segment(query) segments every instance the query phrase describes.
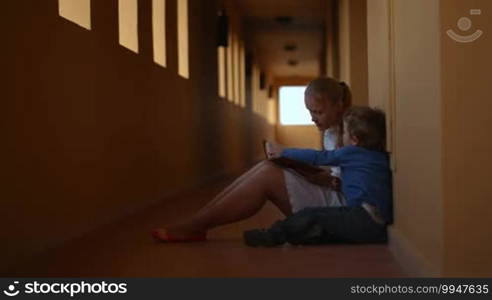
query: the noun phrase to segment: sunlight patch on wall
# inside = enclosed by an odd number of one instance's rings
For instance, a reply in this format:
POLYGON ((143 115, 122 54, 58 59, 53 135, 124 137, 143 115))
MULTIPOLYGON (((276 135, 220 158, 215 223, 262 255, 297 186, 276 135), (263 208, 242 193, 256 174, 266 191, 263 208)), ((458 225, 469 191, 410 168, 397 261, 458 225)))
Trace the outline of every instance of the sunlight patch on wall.
POLYGON ((188 38, 189 34, 188 21, 188 0, 178 0, 177 6, 178 26, 178 71, 179 75, 185 78, 189 78, 189 42, 188 38))
POLYGON ((58 0, 59 8, 59 15, 64 18, 86 29, 91 30, 91 0, 58 0))
POLYGON ((244 41, 241 41, 240 48, 240 97, 240 101, 241 107, 246 107, 246 91, 245 80, 246 75, 245 62, 245 48, 244 41))
POLYGON ((260 110, 259 105, 260 107, 259 99, 260 99, 259 95, 258 95, 260 91, 259 82, 260 71, 257 65, 253 63, 252 70, 252 89, 253 93, 252 104, 252 108, 254 113, 259 114, 260 110))
POLYGON ((236 105, 240 105, 241 103, 240 88, 240 57, 239 59, 240 52, 239 37, 237 33, 235 33, 233 41, 234 62, 234 85, 235 91, 234 96, 235 94, 234 102, 236 105))
POLYGON ((137 0, 118 0, 119 26, 119 44, 125 47, 134 52, 138 53, 139 49, 138 40, 138 7, 137 0))
POLYGON ((232 27, 231 25, 231 30, 229 30, 228 41, 228 46, 226 49, 226 58, 227 78, 227 99, 232 102, 234 98, 233 97, 233 68, 232 63, 233 65, 232 54, 232 27))
POLYGON ((218 70, 218 91, 219 97, 226 97, 226 72, 225 67, 226 69, 225 56, 225 47, 221 46, 217 48, 218 70))
POLYGON ((276 103, 273 99, 269 99, 267 106, 268 111, 267 116, 268 123, 273 125, 276 124, 276 103))
POLYGON ((153 44, 154 62, 159 65, 166 67, 167 63, 166 58, 166 20, 165 16, 166 12, 166 4, 165 0, 152 0, 152 12, 153 34, 153 44))

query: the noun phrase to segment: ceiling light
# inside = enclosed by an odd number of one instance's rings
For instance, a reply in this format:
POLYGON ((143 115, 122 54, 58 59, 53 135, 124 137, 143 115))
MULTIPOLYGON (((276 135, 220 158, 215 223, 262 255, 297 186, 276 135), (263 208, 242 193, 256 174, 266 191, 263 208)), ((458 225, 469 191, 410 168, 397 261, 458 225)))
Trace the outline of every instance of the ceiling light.
POLYGON ((297 45, 292 43, 291 44, 287 44, 284 46, 284 50, 287 51, 291 52, 297 50, 297 45))
POLYGON ((283 25, 287 25, 292 23, 293 22, 293 18, 290 16, 277 16, 279 17, 275 17, 275 21, 283 25))
POLYGON ((293 66, 294 66, 298 65, 298 61, 296 60, 291 60, 293 59, 287 61, 288 65, 293 66))

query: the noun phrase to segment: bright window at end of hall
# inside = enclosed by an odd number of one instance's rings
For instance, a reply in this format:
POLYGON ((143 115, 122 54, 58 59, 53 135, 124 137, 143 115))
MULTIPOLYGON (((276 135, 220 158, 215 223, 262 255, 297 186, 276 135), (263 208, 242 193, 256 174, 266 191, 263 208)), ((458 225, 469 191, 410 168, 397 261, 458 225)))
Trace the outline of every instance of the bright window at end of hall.
POLYGON ((306 108, 304 102, 304 92, 306 88, 305 86, 284 86, 279 89, 279 103, 280 125, 313 125, 309 111, 306 108))
POLYGON ((178 71, 179 75, 185 78, 189 78, 189 42, 188 38, 189 34, 188 30, 188 0, 177 0, 178 31, 178 71))
POLYGON ((59 15, 64 18, 86 29, 91 30, 91 0, 59 0, 59 15))

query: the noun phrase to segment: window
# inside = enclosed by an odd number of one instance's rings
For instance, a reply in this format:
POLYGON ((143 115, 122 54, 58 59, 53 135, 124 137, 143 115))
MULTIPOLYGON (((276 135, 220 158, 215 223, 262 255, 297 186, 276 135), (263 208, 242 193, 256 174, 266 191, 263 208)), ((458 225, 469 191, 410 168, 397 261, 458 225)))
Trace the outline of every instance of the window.
POLYGON ((119 24, 119 43, 123 46, 136 53, 138 53, 139 49, 138 40, 138 9, 137 0, 119 0, 118 4, 119 24))
POLYGON ((228 46, 226 49, 226 59, 227 81, 227 89, 226 91, 227 95, 227 99, 232 102, 234 98, 233 97, 233 73, 232 46, 232 27, 231 25, 231 30, 229 30, 228 41, 228 46))
POLYGON ((225 98, 226 96, 226 72, 225 51, 226 51, 225 47, 221 46, 220 45, 217 49, 218 67, 218 92, 219 96, 225 98))
POLYGON ((305 86, 284 86, 279 89, 279 99, 280 125, 312 125, 311 117, 309 111, 305 107, 304 100, 304 96, 305 86))
POLYGON ((152 12, 153 34, 153 48, 154 62, 159 65, 166 67, 166 37, 165 16, 166 10, 165 6, 166 4, 165 0, 152 0, 152 12))
POLYGON ((246 107, 246 87, 245 82, 246 78, 245 59, 245 49, 244 40, 242 40, 240 44, 240 49, 239 60, 240 58, 239 66, 239 70, 240 74, 239 78, 240 82, 240 103, 241 107, 246 107))
POLYGON ((79 25, 80 26, 86 29, 91 30, 91 0, 76 0, 78 1, 70 0, 59 0, 58 5, 59 3, 59 15, 64 18, 79 25))
POLYGON ((238 32, 234 32, 233 39, 232 52, 233 50, 233 67, 234 88, 234 102, 236 105, 240 105, 240 77, 239 50, 239 37, 237 33, 238 32))
POLYGON ((188 0, 178 0, 177 5, 178 27, 178 71, 179 75, 185 78, 189 78, 189 48, 188 34, 189 36, 188 27, 188 0))

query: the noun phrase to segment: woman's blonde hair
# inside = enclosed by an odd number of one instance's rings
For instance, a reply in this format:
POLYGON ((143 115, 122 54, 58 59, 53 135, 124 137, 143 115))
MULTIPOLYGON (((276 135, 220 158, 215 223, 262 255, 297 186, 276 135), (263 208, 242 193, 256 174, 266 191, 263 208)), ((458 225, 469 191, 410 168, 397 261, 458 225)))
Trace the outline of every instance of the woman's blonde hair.
POLYGON ((343 114, 352 104, 352 95, 351 91, 349 87, 345 82, 336 80, 336 79, 329 77, 320 77, 310 82, 305 91, 305 96, 313 96, 323 100, 321 101, 328 101, 334 104, 342 103, 342 109, 338 126, 338 139, 337 143, 340 148, 343 144, 342 140, 343 134, 343 114))
POLYGON ((352 97, 351 90, 345 82, 336 80, 336 79, 329 77, 320 77, 310 82, 305 91, 305 96, 317 96, 323 99, 336 103, 341 102, 343 105, 343 110, 351 106, 352 102, 352 97))

